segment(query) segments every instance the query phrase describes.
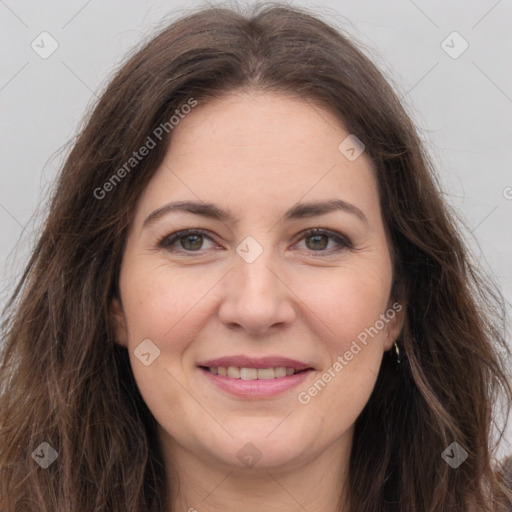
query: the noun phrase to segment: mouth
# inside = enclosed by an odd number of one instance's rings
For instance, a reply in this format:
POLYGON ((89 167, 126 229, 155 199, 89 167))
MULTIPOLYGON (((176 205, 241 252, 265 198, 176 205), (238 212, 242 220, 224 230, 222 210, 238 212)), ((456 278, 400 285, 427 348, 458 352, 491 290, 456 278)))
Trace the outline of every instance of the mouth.
POLYGON ((274 396, 296 386, 316 369, 305 363, 287 358, 273 357, 254 359, 243 356, 223 358, 202 362, 197 366, 210 382, 223 391, 235 396, 245 398, 264 398, 274 396))
POLYGON ((278 378, 282 378, 289 376, 308 371, 309 369, 298 370, 291 367, 284 367, 284 366, 264 368, 256 368, 232 366, 224 366, 212 367, 198 366, 202 369, 209 372, 214 375, 218 375, 232 379, 249 380, 270 380, 278 378))

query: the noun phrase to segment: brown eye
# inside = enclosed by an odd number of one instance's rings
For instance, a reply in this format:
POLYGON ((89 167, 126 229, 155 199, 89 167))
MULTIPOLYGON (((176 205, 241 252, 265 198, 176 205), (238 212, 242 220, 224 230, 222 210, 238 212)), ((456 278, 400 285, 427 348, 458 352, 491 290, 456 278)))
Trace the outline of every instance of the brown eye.
POLYGON ((183 248, 187 250, 197 250, 201 248, 203 241, 203 236, 201 235, 187 235, 187 236, 180 238, 180 243, 183 248))
POLYGON ((201 230, 197 229, 190 229, 176 232, 166 236, 158 243, 158 246, 170 252, 187 252, 191 253, 194 252, 201 253, 213 247, 214 243, 210 237, 201 230), (210 247, 204 247, 204 244, 209 241, 211 243, 210 247))
POLYGON ((328 236, 324 234, 316 234, 318 235, 309 236, 305 238, 308 249, 315 250, 323 250, 327 247, 328 243, 328 236), (307 242, 309 239, 310 243, 307 242))
POLYGON ((338 233, 329 230, 318 228, 313 228, 304 232, 298 243, 304 242, 306 249, 310 252, 315 253, 319 253, 319 255, 327 255, 348 249, 353 249, 353 246, 350 240, 338 233))

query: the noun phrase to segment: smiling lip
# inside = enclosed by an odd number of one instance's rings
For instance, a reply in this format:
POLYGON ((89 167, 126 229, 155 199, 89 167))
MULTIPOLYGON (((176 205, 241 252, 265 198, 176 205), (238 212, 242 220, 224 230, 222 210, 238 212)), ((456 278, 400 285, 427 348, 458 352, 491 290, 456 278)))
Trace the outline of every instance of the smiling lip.
POLYGON ((234 356, 230 357, 223 357, 199 363, 197 366, 208 367, 227 367, 232 366, 250 368, 262 368, 283 367, 292 368, 298 371, 304 370, 309 368, 313 369, 310 365, 288 358, 278 357, 250 358, 246 356, 234 356))
POLYGON ((219 358, 202 362, 198 366, 202 374, 214 385, 224 391, 237 397, 253 399, 272 397, 297 386, 305 380, 314 369, 312 366, 293 359, 278 357, 252 358, 244 356, 232 356, 219 358), (245 380, 211 373, 208 368, 229 367, 230 366, 261 369, 282 367, 293 368, 297 373, 267 380, 263 379, 245 380))

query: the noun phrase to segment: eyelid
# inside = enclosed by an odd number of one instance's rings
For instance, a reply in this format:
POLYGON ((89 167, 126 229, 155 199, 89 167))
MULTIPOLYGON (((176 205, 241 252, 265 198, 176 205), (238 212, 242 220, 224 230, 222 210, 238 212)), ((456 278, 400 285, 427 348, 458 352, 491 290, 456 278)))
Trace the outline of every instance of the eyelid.
MULTIPOLYGON (((214 241, 212 237, 207 230, 200 228, 188 228, 186 229, 182 229, 166 235, 159 239, 158 243, 158 247, 165 249, 173 243, 189 235, 196 234, 202 235, 212 241, 214 241), (170 243, 168 242, 170 239, 170 243)), ((191 253, 195 252, 199 253, 203 251, 186 251, 183 249, 180 250, 183 252, 191 253)))
MULTIPOLYGON (((293 245, 310 236, 321 235, 325 235, 337 242, 338 248, 325 249, 317 251, 309 250, 308 253, 314 256, 324 257, 346 250, 353 250, 354 246, 349 238, 335 231, 325 228, 316 227, 306 229, 297 234, 294 239, 293 245)), ((195 256, 204 254, 205 250, 190 251, 181 248, 176 250, 168 249, 168 247, 188 235, 199 234, 213 242, 216 243, 209 231, 201 228, 189 228, 176 231, 160 238, 157 244, 159 248, 168 250, 169 252, 186 254, 188 256, 195 256)))
POLYGON ((319 258, 326 258, 337 255, 345 251, 354 251, 355 249, 351 240, 346 236, 336 231, 325 228, 318 227, 316 228, 309 228, 299 233, 295 238, 293 245, 295 245, 299 242, 311 236, 320 235, 325 235, 336 242, 337 246, 333 248, 316 251, 306 249, 308 256, 319 258))

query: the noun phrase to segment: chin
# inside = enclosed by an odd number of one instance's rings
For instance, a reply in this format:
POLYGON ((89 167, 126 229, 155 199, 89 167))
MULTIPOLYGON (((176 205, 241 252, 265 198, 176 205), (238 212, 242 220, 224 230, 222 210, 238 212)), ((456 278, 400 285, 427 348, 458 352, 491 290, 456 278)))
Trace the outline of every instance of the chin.
POLYGON ((218 439, 204 442, 204 446, 198 450, 203 454, 207 453, 221 464, 232 469, 236 467, 236 471, 258 472, 259 471, 295 469, 299 465, 307 462, 306 447, 311 445, 315 439, 306 440, 297 432, 290 432, 290 426, 278 433, 276 427, 284 419, 280 417, 277 421, 267 422, 263 429, 260 421, 259 428, 243 429, 237 431, 232 427, 228 428, 235 438, 231 439, 227 434, 222 441, 218 439))

